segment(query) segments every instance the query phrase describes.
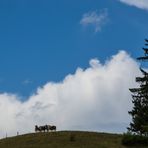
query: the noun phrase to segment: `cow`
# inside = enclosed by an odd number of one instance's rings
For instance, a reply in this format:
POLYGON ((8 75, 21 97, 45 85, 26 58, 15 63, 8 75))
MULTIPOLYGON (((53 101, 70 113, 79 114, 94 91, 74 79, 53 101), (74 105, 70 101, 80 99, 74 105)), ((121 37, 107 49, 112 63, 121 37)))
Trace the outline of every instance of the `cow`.
POLYGON ((50 128, 51 131, 56 131, 56 126, 52 125, 50 128))
POLYGON ((37 131, 41 132, 41 130, 36 124, 35 127, 35 132, 39 132, 37 131))
POLYGON ((41 128, 41 133, 42 131, 45 132, 46 128, 46 126, 39 126, 40 130, 41 128))
POLYGON ((46 124, 45 126, 39 126, 35 125, 35 132, 40 131, 38 132, 43 132, 41 131, 45 132, 46 128, 46 124))
POLYGON ((56 126, 52 125, 45 125, 45 127, 47 131, 47 132, 52 131, 56 131, 56 126))

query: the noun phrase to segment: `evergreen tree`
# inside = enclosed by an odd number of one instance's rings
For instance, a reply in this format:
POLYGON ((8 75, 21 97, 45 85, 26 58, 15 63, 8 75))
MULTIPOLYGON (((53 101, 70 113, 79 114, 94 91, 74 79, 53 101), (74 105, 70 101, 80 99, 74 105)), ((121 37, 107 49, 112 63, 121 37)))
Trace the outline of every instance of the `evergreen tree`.
MULTIPOLYGON (((140 69, 142 73, 142 77, 136 77, 136 82, 139 83, 139 88, 133 88, 129 89, 132 93, 132 98, 133 108, 129 113, 132 117, 132 122, 130 123, 130 127, 126 128, 131 132, 139 135, 148 136, 148 72, 145 70, 141 68, 140 69)), ((141 57, 137 58, 138 60, 143 61, 147 61, 148 59, 148 41, 147 39, 145 40, 146 44, 145 43, 146 47, 147 48, 143 48, 145 55, 141 57)))

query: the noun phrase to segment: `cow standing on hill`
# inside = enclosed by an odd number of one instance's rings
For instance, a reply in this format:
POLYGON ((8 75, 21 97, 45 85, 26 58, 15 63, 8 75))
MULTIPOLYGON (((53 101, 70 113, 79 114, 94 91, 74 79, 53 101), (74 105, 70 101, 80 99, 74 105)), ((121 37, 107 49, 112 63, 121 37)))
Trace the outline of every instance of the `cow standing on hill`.
POLYGON ((56 131, 56 126, 52 125, 45 125, 46 127, 47 132, 50 131, 56 131))
POLYGON ((40 131, 38 132, 43 132, 41 131, 45 132, 46 128, 46 126, 39 126, 35 125, 35 132, 40 131))
POLYGON ((42 131, 40 129, 36 124, 35 126, 35 132, 36 132, 40 131, 38 132, 42 131))
POLYGON ((56 125, 55 127, 54 125, 50 127, 51 132, 52 131, 56 131, 56 125))

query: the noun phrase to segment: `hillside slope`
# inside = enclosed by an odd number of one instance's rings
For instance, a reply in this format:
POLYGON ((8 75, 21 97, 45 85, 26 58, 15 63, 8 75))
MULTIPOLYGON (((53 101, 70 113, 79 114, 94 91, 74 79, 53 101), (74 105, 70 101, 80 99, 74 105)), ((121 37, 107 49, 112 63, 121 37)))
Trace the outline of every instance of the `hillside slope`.
POLYGON ((121 145, 121 141, 122 137, 121 135, 114 134, 98 133, 92 132, 64 131, 62 131, 60 132, 39 133, 35 133, 18 136, 4 139, 0 140, 0 148, 125 148, 125 147, 121 145))

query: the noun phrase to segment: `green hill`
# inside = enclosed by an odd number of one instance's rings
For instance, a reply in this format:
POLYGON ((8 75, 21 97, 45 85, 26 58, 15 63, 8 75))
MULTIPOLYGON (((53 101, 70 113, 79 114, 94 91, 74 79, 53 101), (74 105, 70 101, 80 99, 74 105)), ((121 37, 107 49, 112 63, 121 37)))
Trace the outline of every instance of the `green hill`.
POLYGON ((0 148, 125 148, 125 147, 121 145, 121 143, 122 135, 114 134, 101 133, 91 132, 70 131, 61 131, 59 132, 39 133, 35 133, 23 135, 18 136, 4 139, 0 140, 0 148))

